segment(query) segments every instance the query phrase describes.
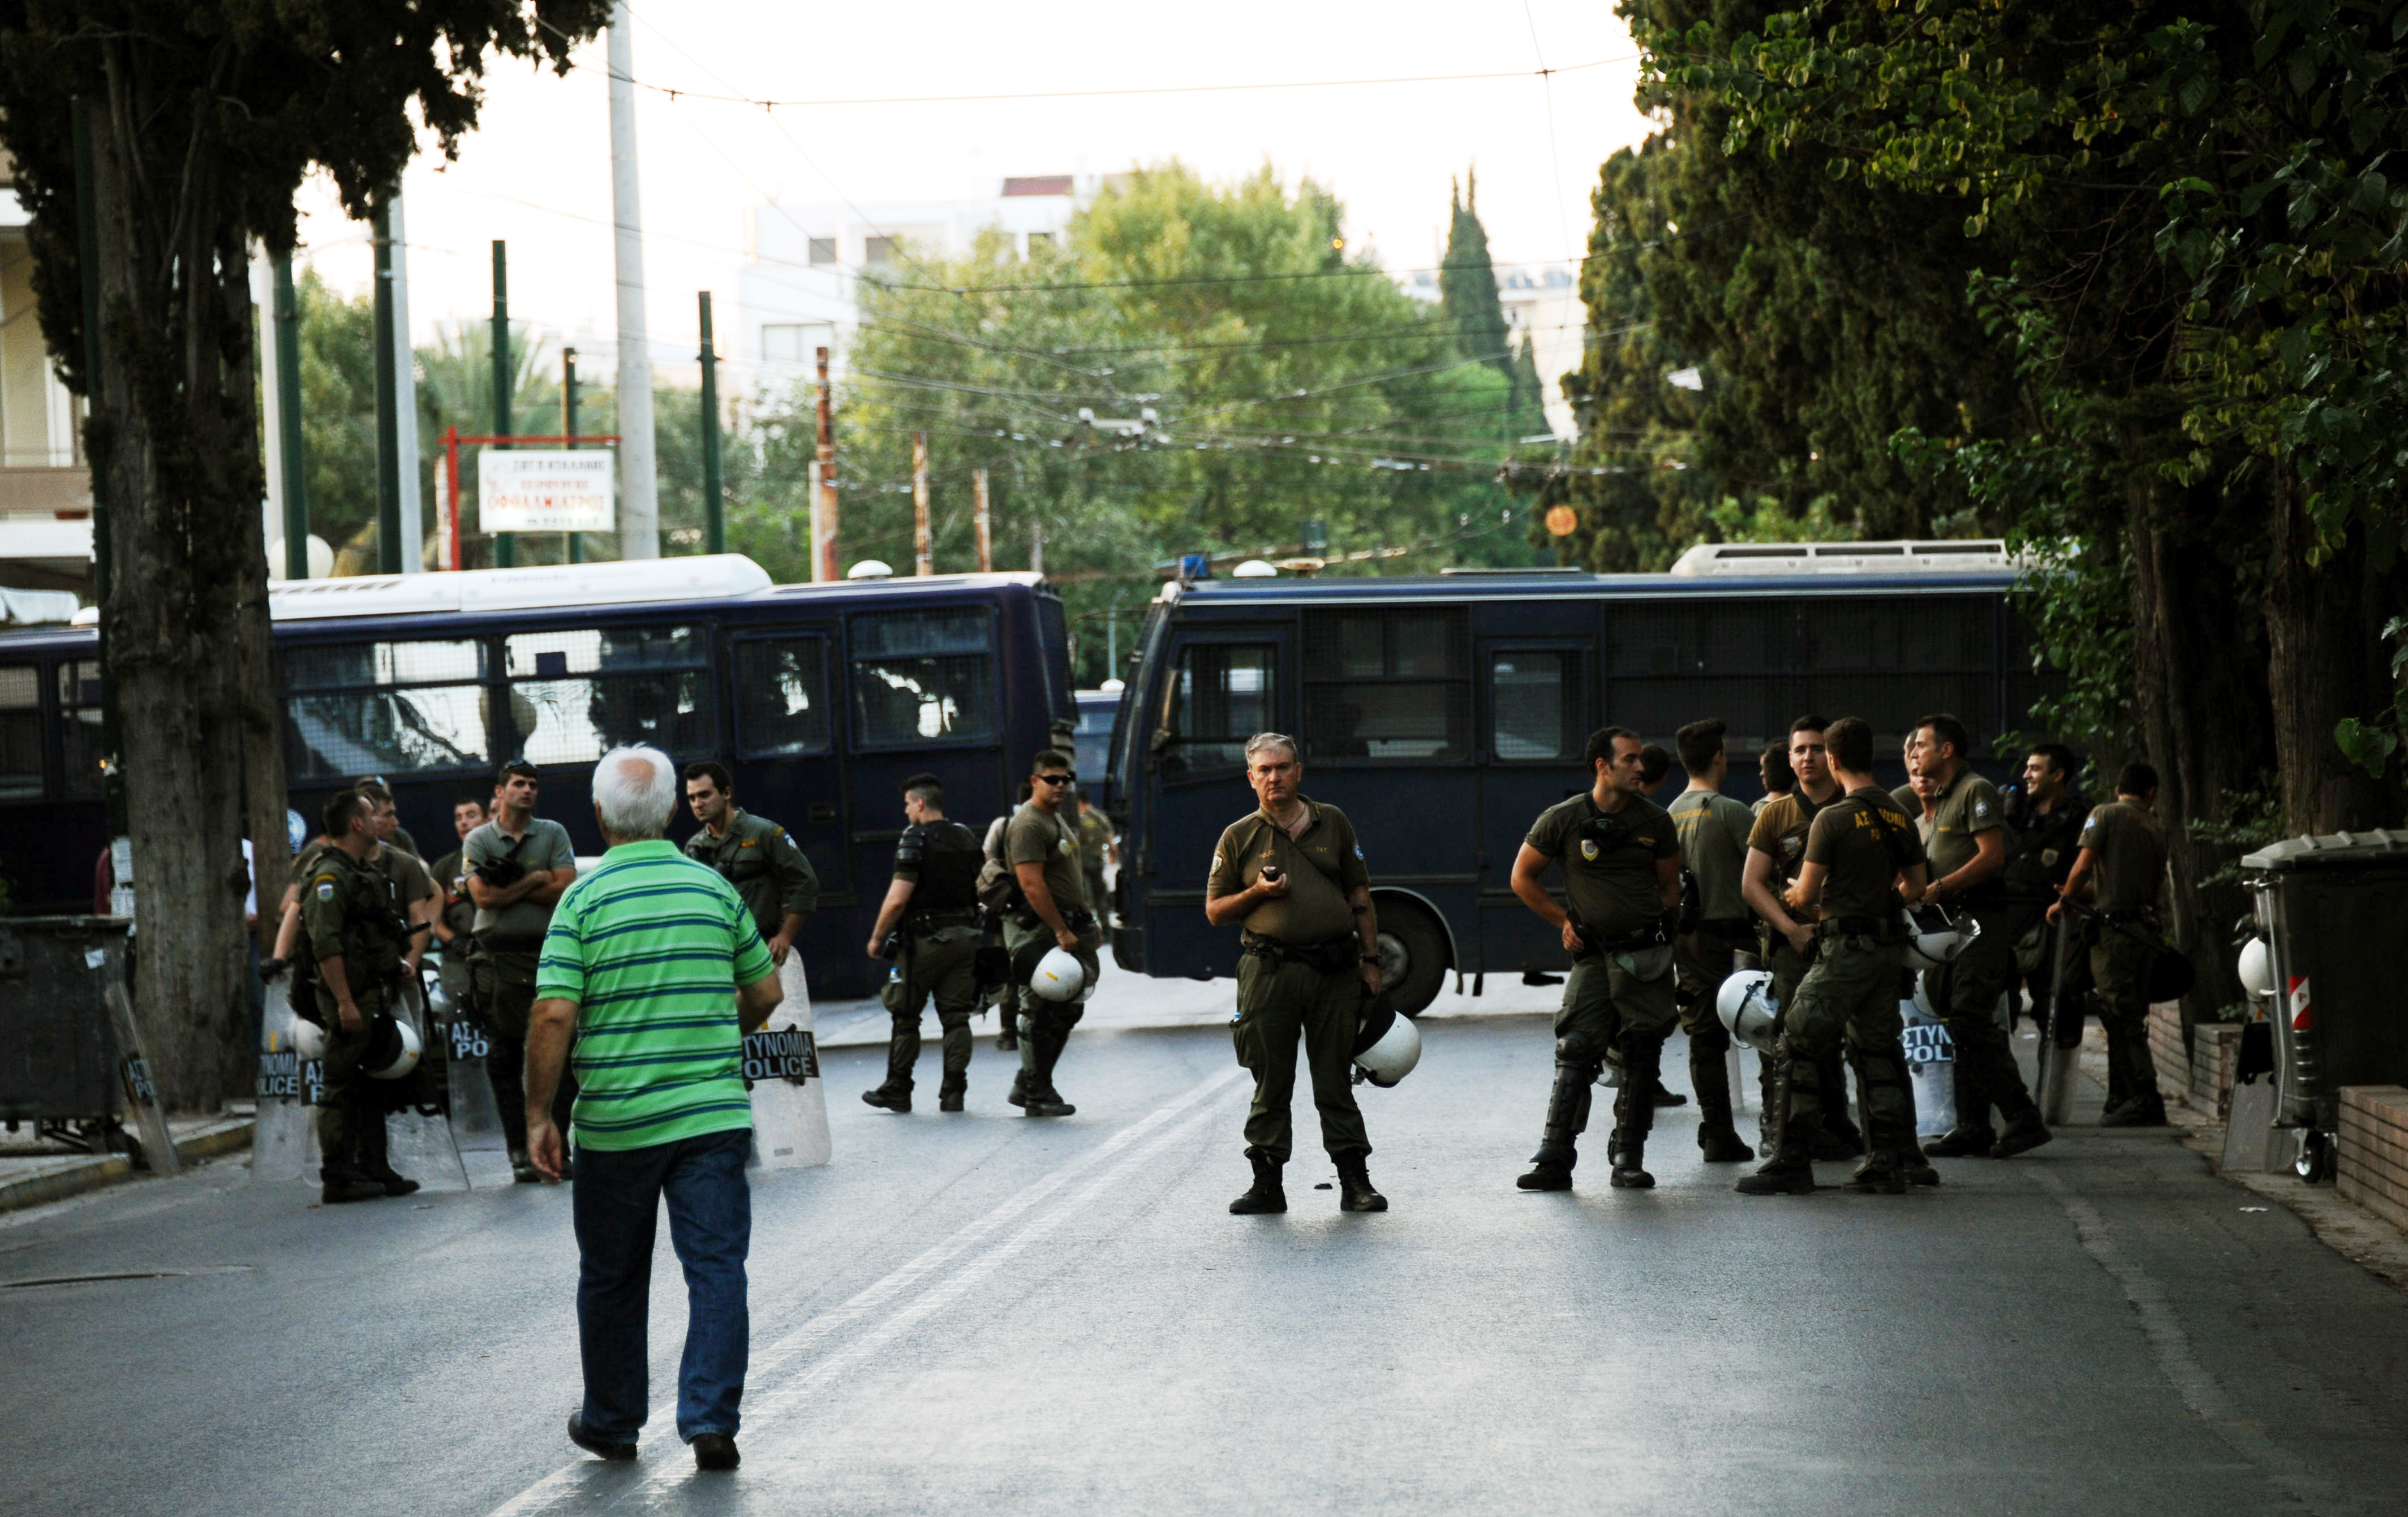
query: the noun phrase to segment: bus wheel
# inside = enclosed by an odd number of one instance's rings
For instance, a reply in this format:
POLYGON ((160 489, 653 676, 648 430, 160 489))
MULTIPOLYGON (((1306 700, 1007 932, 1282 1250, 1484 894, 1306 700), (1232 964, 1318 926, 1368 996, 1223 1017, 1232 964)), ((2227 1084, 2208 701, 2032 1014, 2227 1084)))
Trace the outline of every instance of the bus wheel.
POLYGON ((1414 1017, 1433 1002, 1442 986, 1448 960, 1447 944, 1440 926, 1424 907, 1390 896, 1378 902, 1379 943, 1382 975, 1398 1012, 1414 1017))

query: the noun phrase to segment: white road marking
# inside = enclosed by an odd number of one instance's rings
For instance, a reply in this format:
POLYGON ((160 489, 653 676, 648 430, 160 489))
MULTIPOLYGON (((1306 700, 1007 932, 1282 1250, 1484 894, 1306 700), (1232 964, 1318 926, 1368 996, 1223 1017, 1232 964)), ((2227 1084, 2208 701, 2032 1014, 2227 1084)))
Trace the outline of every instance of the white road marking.
MULTIPOLYGON (((771 1415, 965 1294, 970 1286, 1168 1144, 1187 1135, 1211 1113, 1193 1109, 1226 1089, 1244 1073, 1234 1066, 1198 1084, 1023 1190, 846 1300, 750 1355, 747 1386, 764 1384, 783 1368, 949 1266, 1085 1174, 1128 1150, 1126 1157, 1059 1208, 910 1299, 868 1333, 827 1356, 794 1381, 747 1400, 748 1423, 771 1415)), ((605 1505, 637 1494, 623 1467, 581 1457, 549 1475, 495 1510, 492 1517, 525 1517, 555 1510, 587 1494, 589 1480, 605 1505)), ((666 1460, 647 1483, 683 1479, 692 1471, 682 1460, 666 1460)), ((674 1428, 675 1395, 651 1410, 647 1426, 674 1428)))
POLYGON ((2200 1361, 2168 1292, 2117 1241, 2101 1213, 2057 1175, 2034 1166, 2029 1177, 2053 1196, 2073 1224, 2081 1247, 2118 1283, 2139 1317, 2142 1329, 2159 1367, 2187 1407, 2234 1450, 2309 1513, 2330 1512, 2334 1487, 2273 1442, 2260 1424, 2245 1416, 2213 1374, 2200 1361))

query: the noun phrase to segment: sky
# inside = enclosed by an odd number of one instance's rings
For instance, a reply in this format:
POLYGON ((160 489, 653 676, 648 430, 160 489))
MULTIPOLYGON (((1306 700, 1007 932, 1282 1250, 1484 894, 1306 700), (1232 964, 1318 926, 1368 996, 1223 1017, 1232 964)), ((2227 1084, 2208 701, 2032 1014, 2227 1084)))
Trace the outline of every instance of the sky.
MULTIPOLYGON (((734 304, 753 212, 767 201, 876 203, 993 195, 1004 176, 1119 170, 1176 157, 1213 178, 1238 178, 1269 162, 1284 179, 1311 174, 1347 204, 1350 240, 1369 242, 1392 271, 1435 265, 1445 232, 1450 180, 1476 168, 1479 208, 1499 263, 1570 263, 1585 245, 1588 192, 1602 160, 1649 130, 1630 101, 1636 68, 1629 35, 1603 0, 1494 0, 1488 5, 1228 0, 1208 9, 1092 3, 808 7, 747 0, 647 0, 631 7, 650 347, 663 380, 692 382, 697 345, 696 291, 711 290, 722 312, 734 304), (1177 87, 1467 76, 1501 78, 1177 93, 1177 87), (895 101, 918 103, 760 105, 749 101, 895 101), (1052 98, 930 101, 928 97, 998 94, 1052 98), (1061 97, 1097 89, 1144 93, 1061 97)), ((409 321, 416 339, 490 312, 490 241, 509 240, 512 316, 607 363, 615 327, 605 49, 600 38, 578 50, 566 79, 507 60, 489 74, 480 127, 450 164, 429 148, 404 178, 409 321)), ((365 226, 347 221, 325 184, 305 186, 302 261, 343 291, 365 291, 370 271, 365 226)), ((745 384, 750 365, 729 312, 717 322, 735 386, 745 384)))

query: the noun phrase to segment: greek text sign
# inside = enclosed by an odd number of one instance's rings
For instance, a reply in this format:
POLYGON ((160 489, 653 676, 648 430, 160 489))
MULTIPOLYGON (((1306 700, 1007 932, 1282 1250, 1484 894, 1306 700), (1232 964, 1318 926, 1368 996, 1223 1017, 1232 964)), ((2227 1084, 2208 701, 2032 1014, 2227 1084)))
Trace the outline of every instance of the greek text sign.
POLYGON ((478 458, 480 524, 485 532, 608 532, 615 528, 615 454, 604 450, 486 451, 478 458))

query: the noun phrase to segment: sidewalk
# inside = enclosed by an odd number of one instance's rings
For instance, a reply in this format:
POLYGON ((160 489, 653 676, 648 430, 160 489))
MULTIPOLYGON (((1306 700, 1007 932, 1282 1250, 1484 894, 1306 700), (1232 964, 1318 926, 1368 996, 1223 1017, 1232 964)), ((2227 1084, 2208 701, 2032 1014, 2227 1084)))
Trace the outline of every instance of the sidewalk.
MULTIPOLYGON (((48 1204, 118 1182, 137 1173, 128 1153, 119 1152, 98 1154, 76 1152, 54 1143, 36 1143, 29 1127, 13 1134, 0 1134, 0 1213, 48 1204)), ((217 1116, 171 1122, 170 1130, 179 1156, 185 1165, 249 1147, 254 1123, 249 1112, 232 1109, 217 1116)))

